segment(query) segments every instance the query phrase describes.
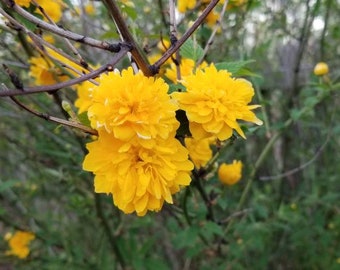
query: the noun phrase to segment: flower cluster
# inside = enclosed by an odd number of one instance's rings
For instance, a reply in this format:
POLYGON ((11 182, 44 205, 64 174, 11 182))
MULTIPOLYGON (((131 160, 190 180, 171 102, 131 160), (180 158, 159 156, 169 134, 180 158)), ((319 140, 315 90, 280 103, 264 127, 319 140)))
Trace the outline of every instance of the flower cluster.
POLYGON ((88 105, 88 116, 92 127, 100 132, 97 140, 87 145, 89 152, 84 161, 83 168, 95 174, 95 192, 112 194, 115 205, 126 213, 136 212, 140 217, 148 211, 159 211, 164 202, 172 203, 172 194, 178 192, 182 186, 187 186, 190 182, 190 172, 193 168, 193 164, 188 159, 188 150, 174 137, 179 124, 175 116, 178 107, 168 94, 168 86, 161 78, 149 78, 140 73, 134 74, 132 68, 120 72, 116 71, 100 77, 100 85, 89 88, 88 98, 78 99, 77 104, 84 110, 88 105))
POLYGON ((225 70, 217 70, 213 63, 211 65, 204 68, 197 68, 195 73, 192 73, 187 76, 183 76, 181 82, 186 88, 186 92, 176 92, 172 93, 172 97, 178 102, 180 109, 184 110, 189 121, 189 127, 193 141, 189 141, 189 145, 197 145, 198 149, 190 147, 190 155, 196 166, 204 166, 211 157, 211 151, 206 145, 210 142, 211 145, 217 139, 221 141, 229 139, 232 135, 234 130, 245 139, 245 135, 237 121, 241 120, 254 123, 258 125, 262 125, 262 121, 256 117, 252 110, 259 107, 259 105, 248 105, 254 95, 254 90, 250 82, 244 79, 234 79, 229 72, 225 70), (199 155, 199 161, 195 161, 199 155), (202 154, 197 155, 197 152, 202 154))
MULTIPOLYGON (((165 202, 173 203, 172 195, 191 182, 191 171, 206 166, 213 153, 211 147, 215 142, 229 139, 235 130, 242 138, 246 138, 238 122, 241 120, 261 125, 262 121, 251 111, 259 105, 249 105, 255 91, 247 80, 234 78, 225 70, 219 70, 212 64, 208 66, 205 62, 196 68, 194 60, 184 59, 181 64, 181 80, 177 81, 174 71, 175 67, 170 65, 164 74, 176 84, 180 82, 187 91, 169 93, 169 86, 162 78, 146 77, 140 72, 135 74, 131 67, 121 72, 117 71, 101 75, 97 85, 87 82, 78 87, 79 97, 75 104, 79 109, 80 113, 86 111, 92 128, 98 131, 98 136, 95 141, 87 144, 88 153, 83 161, 83 168, 95 175, 94 184, 96 193, 112 194, 114 204, 125 213, 135 212, 141 217, 149 211, 159 211, 165 202), (176 113, 180 110, 184 111, 189 123, 189 131, 181 135, 179 131, 180 124, 176 118, 176 113), (181 144, 175 135, 184 136, 181 144)), ((224 175, 228 174, 234 184, 240 179, 241 167, 238 162, 232 169, 226 169, 224 175)))
POLYGON ((18 231, 13 235, 9 233, 5 235, 5 240, 7 240, 10 248, 10 250, 6 251, 6 255, 12 255, 16 256, 21 259, 25 259, 29 254, 30 250, 28 245, 31 241, 35 239, 35 235, 33 233, 29 232, 22 231, 18 231))

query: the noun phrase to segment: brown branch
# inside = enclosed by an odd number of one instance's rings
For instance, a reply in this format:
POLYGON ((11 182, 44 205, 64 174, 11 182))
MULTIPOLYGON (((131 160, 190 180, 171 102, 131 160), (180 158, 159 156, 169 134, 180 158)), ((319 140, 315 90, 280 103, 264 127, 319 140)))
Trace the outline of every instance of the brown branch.
POLYGON ((116 25, 120 33, 123 40, 124 41, 130 44, 131 44, 132 48, 131 53, 135 62, 136 62, 138 66, 142 71, 145 76, 152 76, 155 74, 150 70, 150 66, 142 50, 136 42, 130 32, 125 22, 125 20, 122 16, 116 1, 112 0, 102 0, 102 1, 106 6, 116 25))
POLYGON ((36 111, 30 108, 21 102, 15 97, 11 96, 13 97, 10 97, 12 101, 18 105, 18 106, 32 114, 40 118, 53 122, 66 126, 76 128, 81 130, 85 132, 86 133, 93 135, 98 135, 97 131, 89 127, 73 121, 70 121, 52 116, 51 116, 47 114, 36 111))
POLYGON ((184 33, 182 37, 165 52, 162 57, 151 66, 152 71, 156 74, 161 66, 162 65, 176 52, 193 33, 203 22, 208 15, 214 7, 218 4, 219 0, 212 0, 203 11, 202 13, 188 30, 184 33))
MULTIPOLYGON (((73 46, 71 42, 66 38, 63 38, 63 40, 66 44, 71 50, 74 55, 77 56, 77 57, 81 64, 82 62, 84 66, 88 66, 88 65, 84 60, 77 49, 73 46)), ((45 11, 43 7, 38 4, 35 0, 32 0, 33 4, 37 6, 37 7, 48 21, 53 25, 57 27, 59 26, 50 18, 50 17, 45 11)))
POLYGON ((68 39, 94 47, 106 50, 112 52, 118 52, 120 48, 119 43, 110 43, 105 41, 101 41, 88 37, 66 30, 52 24, 46 22, 34 16, 19 6, 15 4, 15 2, 11 0, 0 0, 10 8, 29 21, 33 23, 38 27, 68 39))
POLYGON ((95 78, 106 71, 112 71, 114 66, 121 60, 131 48, 128 44, 121 44, 121 50, 117 54, 113 56, 112 60, 107 64, 89 73, 77 78, 64 82, 58 83, 51 85, 31 87, 23 87, 23 90, 17 89, 9 89, 0 92, 0 96, 12 96, 25 95, 44 92, 51 92, 67 87, 95 78))

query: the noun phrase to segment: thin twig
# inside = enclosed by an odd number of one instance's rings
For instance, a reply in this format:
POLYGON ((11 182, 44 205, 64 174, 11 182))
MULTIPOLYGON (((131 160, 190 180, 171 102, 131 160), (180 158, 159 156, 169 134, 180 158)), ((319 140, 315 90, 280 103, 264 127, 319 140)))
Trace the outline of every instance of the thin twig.
POLYGON ((114 55, 111 61, 107 64, 89 73, 77 78, 64 82, 58 83, 51 85, 31 87, 23 87, 23 90, 17 89, 10 89, 0 92, 0 96, 10 96, 27 95, 36 93, 47 92, 51 92, 83 82, 95 78, 101 74, 107 71, 112 71, 114 66, 121 60, 131 48, 131 47, 126 44, 121 44, 121 48, 120 52, 114 55))
MULTIPOLYGON (((63 40, 66 44, 71 50, 73 54, 77 56, 81 64, 82 63, 84 64, 82 65, 88 66, 88 65, 81 56, 79 52, 72 44, 67 38, 63 38, 63 40)), ((32 0, 32 1, 38 8, 51 24, 57 27, 59 26, 50 18, 50 17, 45 11, 43 7, 38 4, 35 0, 32 0)))
POLYGON ((184 33, 182 37, 165 52, 162 57, 151 66, 152 71, 156 73, 158 72, 160 67, 175 53, 194 32, 203 22, 213 8, 218 4, 219 0, 212 0, 207 6, 205 10, 203 10, 202 14, 199 16, 189 29, 184 33))
POLYGON ((147 59, 144 54, 142 50, 133 37, 131 33, 126 24, 125 20, 122 15, 116 2, 117 1, 111 0, 102 0, 106 6, 120 33, 124 41, 130 44, 131 44, 132 48, 131 53, 133 57, 133 59, 137 64, 138 66, 142 71, 145 76, 152 76, 154 75, 152 71, 150 70, 150 66, 147 59))
POLYGON ((218 224, 225 224, 229 222, 231 220, 237 217, 242 216, 247 214, 251 211, 253 210, 250 208, 245 208, 247 209, 243 209, 243 210, 232 213, 231 215, 224 219, 218 222, 218 224))
POLYGON ((93 135, 98 135, 97 131, 89 127, 73 121, 70 121, 52 116, 51 116, 47 114, 36 111, 32 109, 25 105, 16 98, 14 97, 10 97, 17 105, 30 113, 38 117, 55 123, 74 128, 76 128, 85 132, 86 133, 93 135))
POLYGON ((329 132, 325 142, 322 145, 311 159, 305 163, 298 167, 290 170, 284 173, 273 176, 262 176, 258 178, 263 181, 268 181, 278 179, 280 179, 284 177, 287 177, 296 173, 303 170, 314 162, 321 154, 328 143, 330 138, 330 134, 329 132))
MULTIPOLYGON (((106 50, 112 52, 118 52, 120 47, 119 43, 110 43, 106 41, 102 41, 98 40, 63 29, 59 27, 46 22, 34 16, 10 0, 0 0, 4 3, 10 8, 11 8, 20 15, 37 26, 39 28, 46 30, 55 34, 77 42, 82 43, 94 47, 106 50)), ((7 13, 0 8, 2 10, 1 14, 7 13)))
MULTIPOLYGON (((176 24, 175 7, 175 0, 169 0, 170 27, 170 37, 171 45, 175 44, 177 41, 177 28, 176 24)), ((179 50, 177 50, 175 54, 175 57, 174 62, 176 66, 176 77, 178 81, 181 80, 180 61, 180 57, 179 50)))

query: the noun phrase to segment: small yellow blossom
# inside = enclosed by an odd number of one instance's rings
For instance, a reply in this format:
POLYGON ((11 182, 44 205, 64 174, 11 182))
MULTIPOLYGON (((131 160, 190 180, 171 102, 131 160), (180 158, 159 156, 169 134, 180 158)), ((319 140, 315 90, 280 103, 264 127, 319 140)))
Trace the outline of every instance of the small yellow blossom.
POLYGON ((215 26, 220 16, 221 15, 217 12, 213 10, 214 11, 211 11, 208 15, 205 20, 208 26, 211 27, 215 26))
MULTIPOLYGON (((196 64, 194 60, 186 58, 182 58, 180 64, 180 71, 181 77, 186 77, 184 76, 192 75, 195 69, 195 66, 196 64)), ((170 65, 170 67, 166 69, 165 76, 173 82, 176 83, 177 81, 177 71, 176 64, 172 62, 170 65)), ((207 66, 207 64, 208 63, 204 62, 199 66, 199 68, 203 68, 207 66)))
POLYGON ((235 184, 241 179, 242 175, 242 167, 243 165, 241 161, 238 161, 234 160, 232 164, 228 164, 224 163, 221 164, 218 170, 218 177, 220 181, 224 184, 229 185, 233 185, 235 184))
POLYGON ((296 203, 292 203, 291 205, 290 203, 290 208, 293 210, 297 210, 297 206, 296 203))
POLYGON ((92 90, 94 86, 96 85, 89 81, 86 81, 80 84, 75 87, 77 91, 78 97, 75 102, 75 105, 78 109, 78 113, 80 114, 88 110, 88 109, 92 104, 92 90))
POLYGON ((173 203, 172 194, 178 192, 182 186, 187 186, 190 182, 190 172, 193 168, 193 164, 188 159, 188 151, 181 145, 177 139, 170 137, 166 140, 158 139, 151 140, 151 143, 137 140, 133 140, 126 142, 116 139, 112 134, 105 131, 99 131, 98 140, 91 143, 87 144, 88 154, 85 158, 83 165, 84 170, 90 171, 95 174, 95 192, 102 193, 112 194, 113 198, 114 204, 125 213, 131 213, 135 211, 139 216, 145 215, 147 211, 160 211, 165 200, 168 203, 173 203))
POLYGON ((93 4, 88 4, 86 5, 85 6, 85 12, 89 15, 94 15, 96 10, 93 4))
MULTIPOLYGON (((49 17, 55 22, 57 22, 61 19, 62 15, 62 10, 63 2, 60 0, 36 0, 37 4, 39 4, 44 10, 44 11, 47 15, 49 17)), ((38 13, 42 14, 40 10, 37 10, 38 13)), ((47 20, 46 18, 43 19, 47 20)))
POLYGON ((71 69, 76 70, 81 74, 86 72, 80 66, 74 63, 60 54, 50 49, 45 50, 49 56, 62 63, 65 67, 65 71, 55 65, 52 60, 50 60, 47 56, 43 56, 31 57, 29 61, 30 65, 30 76, 34 78, 37 85, 48 85, 67 80, 69 77, 67 73, 74 76, 80 76, 76 72, 71 69), (72 69, 66 68, 67 65, 72 69))
POLYGON ((325 75, 329 73, 329 68, 327 64, 327 63, 324 62, 320 62, 316 64, 314 68, 314 74, 317 76, 321 76, 325 75))
POLYGON ((185 138, 185 145, 189 152, 190 159, 192 160, 196 168, 204 167, 207 163, 212 157, 212 151, 210 147, 211 143, 212 144, 214 140, 213 136, 209 138, 198 139, 192 138, 185 138))
POLYGON ((216 136, 220 140, 225 140, 231 137, 234 129, 245 139, 245 136, 237 121, 242 120, 261 125, 262 123, 251 110, 259 107, 259 105, 248 105, 254 95, 254 90, 250 82, 244 79, 231 78, 231 73, 225 70, 217 70, 215 66, 212 64, 204 69, 197 69, 196 74, 192 74, 188 76, 183 76, 181 83, 186 87, 186 92, 176 92, 171 95, 178 101, 180 109, 185 111, 190 124, 190 130, 192 134, 202 133, 206 132, 206 136, 216 136))
POLYGON ((171 45, 170 41, 166 39, 163 39, 157 43, 157 47, 161 52, 165 52, 171 45))
POLYGON ((121 72, 112 72, 107 75, 103 74, 100 78, 100 85, 92 88, 92 94, 93 104, 89 107, 88 114, 92 128, 99 130, 105 130, 110 133, 113 133, 116 138, 121 140, 128 141, 134 137, 146 140, 159 136, 163 139, 167 139, 170 133, 174 132, 180 126, 175 117, 175 113, 178 107, 175 101, 167 94, 168 90, 168 85, 160 78, 145 77, 141 72, 134 74, 131 67, 121 72))
POLYGON ((31 241, 35 239, 35 235, 31 232, 17 231, 14 235, 10 234, 5 235, 5 240, 7 240, 10 248, 10 250, 6 251, 6 255, 13 255, 19 257, 20 259, 24 259, 28 256, 30 251, 28 246, 31 241))
POLYGON ((178 0, 178 11, 181 13, 185 13, 186 11, 194 8, 196 4, 196 0, 178 0))

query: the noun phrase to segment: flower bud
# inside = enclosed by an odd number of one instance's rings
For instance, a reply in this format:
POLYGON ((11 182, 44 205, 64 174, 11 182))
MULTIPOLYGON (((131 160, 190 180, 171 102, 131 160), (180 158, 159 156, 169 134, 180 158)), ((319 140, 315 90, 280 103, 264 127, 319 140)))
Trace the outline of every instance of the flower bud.
POLYGON ((314 68, 314 74, 317 76, 322 76, 328 74, 329 70, 329 69, 328 65, 324 62, 320 62, 316 64, 314 68))
POLYGON ((243 165, 241 161, 238 161, 234 160, 232 164, 228 164, 224 163, 221 164, 218 170, 218 177, 220 181, 224 184, 229 185, 233 185, 235 184, 241 179, 242 175, 242 167, 243 165))

